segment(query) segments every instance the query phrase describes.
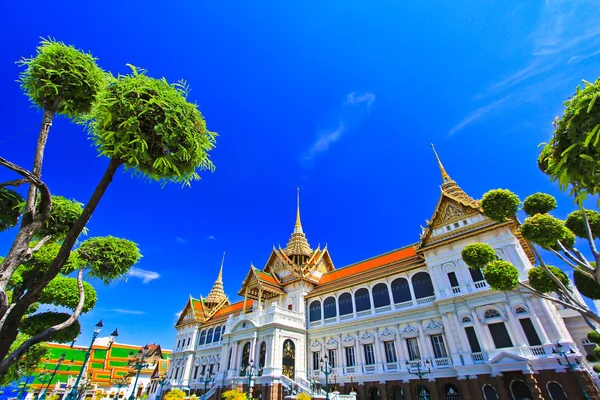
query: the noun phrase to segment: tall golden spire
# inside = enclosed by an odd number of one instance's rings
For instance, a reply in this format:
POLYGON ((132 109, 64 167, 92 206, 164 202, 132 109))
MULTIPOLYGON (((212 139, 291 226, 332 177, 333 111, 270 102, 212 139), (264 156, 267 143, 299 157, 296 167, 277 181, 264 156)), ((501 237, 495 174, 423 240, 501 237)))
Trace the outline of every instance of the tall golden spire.
POLYGON ((297 212, 295 225, 294 229, 294 233, 303 233, 300 217, 300 201, 299 186, 297 189, 297 212))
POLYGON ((449 175, 446 171, 437 153, 433 144, 432 142, 431 146, 432 148, 438 163, 442 177, 442 180, 444 184, 451 181, 452 180, 449 175))
POLYGON ((477 203, 474 199, 464 192, 456 182, 452 180, 448 173, 446 171, 437 153, 433 144, 431 144, 434 153, 439 166, 442 178, 442 182, 441 188, 442 192, 450 195, 458 199, 471 203, 477 203))
POLYGON ((219 272, 218 276, 209 294, 205 299, 205 303, 209 308, 217 305, 224 299, 226 299, 226 294, 225 296, 222 278, 222 274, 224 263, 225 251, 223 254, 222 261, 219 272))
POLYGON ((287 244, 285 250, 286 255, 291 256, 308 256, 312 251, 304 233, 302 227, 300 217, 300 206, 299 187, 297 190, 297 211, 296 220, 293 232, 290 239, 287 244))

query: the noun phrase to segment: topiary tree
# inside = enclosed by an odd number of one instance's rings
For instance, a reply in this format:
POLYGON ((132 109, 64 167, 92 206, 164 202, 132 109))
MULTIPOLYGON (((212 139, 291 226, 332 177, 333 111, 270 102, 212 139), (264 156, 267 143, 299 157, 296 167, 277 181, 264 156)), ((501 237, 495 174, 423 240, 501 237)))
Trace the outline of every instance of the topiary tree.
POLYGON ((39 133, 32 169, 28 170, 0 157, 0 164, 17 174, 18 178, 0 184, 0 231, 18 226, 13 244, 0 266, 0 375, 4 375, 37 344, 51 339, 64 341, 73 337, 80 330, 76 319, 95 305, 96 295, 92 287, 82 280, 83 274, 100 279, 107 284, 123 277, 141 256, 135 242, 109 236, 82 239, 86 225, 121 165, 134 173, 163 183, 176 182, 189 186, 192 181, 199 179, 198 170, 215 170, 208 153, 215 147, 216 134, 209 131, 197 106, 187 100, 188 90, 184 82, 170 84, 164 79, 152 79, 143 71, 131 66, 131 74, 114 77, 101 70, 91 55, 54 40, 42 40, 35 57, 23 59, 20 64, 25 67, 20 79, 22 89, 35 106, 43 110, 42 126, 39 133), (44 152, 53 118, 57 113, 84 125, 99 153, 109 159, 107 168, 86 204, 52 194, 41 177, 44 152), (69 308, 71 313, 35 312, 38 302, 69 308), (18 193, 23 185, 28 185, 27 194, 18 193))
MULTIPOLYGON (((587 261, 583 255, 574 246, 576 233, 570 230, 565 222, 546 213, 556 207, 556 201, 550 194, 536 193, 526 199, 523 209, 530 213, 520 227, 521 234, 529 243, 540 265, 528 270, 528 282, 519 281, 519 271, 515 266, 506 261, 497 260, 493 248, 487 244, 477 243, 466 246, 462 252, 463 261, 472 268, 481 268, 488 283, 494 290, 523 290, 577 311, 581 313, 592 328, 597 329, 589 320, 600 323, 600 316, 590 310, 586 304, 573 295, 570 282, 566 274, 560 269, 546 264, 535 245, 551 252, 561 259, 566 265, 574 270, 574 284, 583 295, 593 299, 600 298, 600 284, 595 273, 596 265, 587 261), (551 294, 557 293, 558 297, 551 294)), ((481 201, 483 213, 498 222, 503 222, 510 218, 516 219, 516 215, 509 212, 516 212, 520 202, 516 195, 506 190, 499 189, 488 192, 484 197, 494 201, 481 201), (513 199, 517 199, 516 206, 513 199)), ((588 227, 585 210, 570 214, 569 226, 573 227, 581 234, 582 226, 588 227)))

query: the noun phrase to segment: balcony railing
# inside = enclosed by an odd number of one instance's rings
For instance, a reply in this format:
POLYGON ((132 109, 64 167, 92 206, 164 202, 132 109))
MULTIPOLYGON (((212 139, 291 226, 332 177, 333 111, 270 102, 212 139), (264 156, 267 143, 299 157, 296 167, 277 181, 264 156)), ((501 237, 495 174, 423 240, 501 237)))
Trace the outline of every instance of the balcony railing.
POLYGON ((477 352, 479 353, 472 353, 471 356, 472 362, 475 364, 481 364, 485 363, 484 354, 481 352, 477 352))

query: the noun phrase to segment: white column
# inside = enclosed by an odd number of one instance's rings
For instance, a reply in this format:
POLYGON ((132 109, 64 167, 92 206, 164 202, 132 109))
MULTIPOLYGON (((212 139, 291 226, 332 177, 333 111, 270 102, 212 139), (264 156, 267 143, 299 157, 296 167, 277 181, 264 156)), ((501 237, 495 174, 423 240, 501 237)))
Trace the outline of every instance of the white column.
POLYGON ((503 305, 509 321, 505 321, 507 324, 509 329, 508 330, 509 334, 512 338, 513 342, 513 346, 520 347, 527 346, 528 342, 524 334, 521 326, 511 309, 509 303, 505 302, 503 305))
POLYGON ((487 326, 484 326, 480 320, 476 310, 473 310, 474 326, 476 333, 481 345, 483 351, 487 351, 495 349, 495 345, 492 339, 491 335, 487 326))
POLYGON ((419 343, 421 354, 421 358, 424 359, 433 359, 434 357, 430 342, 427 338, 425 334, 423 329, 422 322, 418 320, 418 326, 419 328, 418 333, 419 339, 420 345, 419 343))
MULTIPOLYGON (((525 297, 524 299, 526 304, 530 311, 528 316, 532 322, 533 325, 541 340, 542 344, 550 344, 551 342, 546 332, 546 329, 541 322, 536 312, 532 302, 529 298, 525 297)), ((551 323, 554 323, 554 320, 552 318, 548 318, 551 323)), ((555 328, 555 326, 550 327, 546 327, 549 329, 555 328)))

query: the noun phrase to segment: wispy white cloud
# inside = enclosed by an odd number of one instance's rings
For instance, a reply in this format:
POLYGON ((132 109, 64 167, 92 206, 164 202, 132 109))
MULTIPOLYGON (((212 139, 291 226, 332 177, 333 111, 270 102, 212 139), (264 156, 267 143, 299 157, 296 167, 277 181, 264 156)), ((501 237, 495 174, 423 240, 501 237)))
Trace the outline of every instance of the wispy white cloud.
POLYGON ((132 310, 116 308, 116 309, 107 310, 107 311, 112 312, 125 314, 136 315, 143 315, 147 313, 143 311, 132 310))
POLYGON ((129 276, 140 278, 144 284, 151 282, 151 281, 159 278, 160 276, 157 272, 145 270, 140 268, 134 267, 132 267, 129 272, 129 276))
POLYGON ((498 100, 486 105, 479 108, 475 110, 468 115, 460 122, 451 128, 448 135, 452 135, 461 130, 467 126, 477 122, 485 118, 489 114, 498 109, 499 106, 507 100, 509 95, 498 100))
POLYGON ((180 311, 175 313, 175 317, 178 318, 181 316, 182 312, 183 311, 180 311))
POLYGON ((361 93, 353 92, 347 95, 343 102, 337 109, 333 111, 330 117, 330 122, 326 127, 317 130, 316 137, 312 144, 300 155, 300 161, 305 167, 310 166, 316 157, 328 151, 331 146, 343 137, 343 135, 354 129, 368 116, 371 111, 372 105, 375 100, 375 94, 368 92, 361 93))
POLYGON ((210 235, 205 238, 208 240, 214 240, 217 238, 213 235, 210 235))
POLYGON ((600 55, 600 50, 596 51, 594 51, 588 54, 581 54, 574 56, 571 57, 568 61, 569 64, 577 63, 589 58, 591 58, 595 56, 600 55))
POLYGON ((187 244, 188 242, 189 241, 184 238, 177 236, 176 235, 175 239, 178 243, 183 244, 187 244))

